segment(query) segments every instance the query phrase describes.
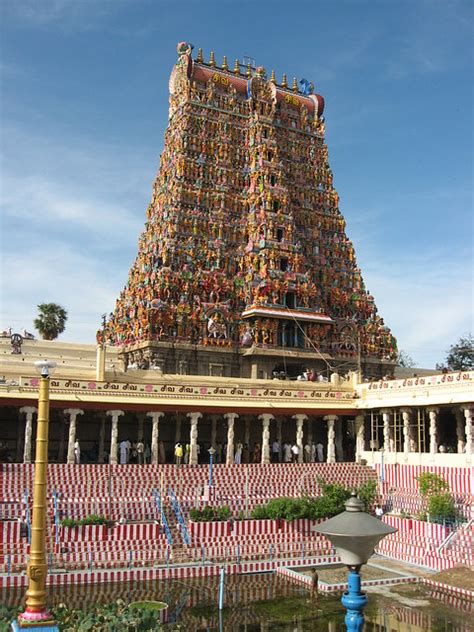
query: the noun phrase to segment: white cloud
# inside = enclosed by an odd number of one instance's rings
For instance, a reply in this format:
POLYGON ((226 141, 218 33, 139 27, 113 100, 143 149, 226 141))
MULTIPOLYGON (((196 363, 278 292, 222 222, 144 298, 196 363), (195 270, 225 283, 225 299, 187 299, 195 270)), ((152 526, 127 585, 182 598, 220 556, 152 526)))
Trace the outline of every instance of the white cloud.
POLYGON ((387 263, 382 259, 373 258, 372 263, 362 268, 363 275, 374 297, 380 313, 390 327, 397 338, 399 348, 408 352, 415 360, 418 366, 431 367, 445 358, 447 348, 461 337, 473 329, 473 300, 471 271, 462 266, 459 261, 448 260, 444 257, 437 257, 434 252, 429 254, 415 255, 411 253, 400 253, 395 262, 387 263))
POLYGON ((3 203, 5 211, 5 219, 9 218, 62 230, 72 235, 78 228, 89 230, 91 239, 124 240, 130 240, 131 235, 137 235, 143 223, 127 209, 109 202, 107 198, 90 191, 66 186, 62 183, 50 181, 39 176, 22 177, 3 175, 3 203))
POLYGON ((16 330, 23 328, 32 331, 37 304, 44 302, 56 302, 65 307, 69 315, 65 333, 61 337, 66 340, 81 342, 93 342, 95 332, 100 324, 100 315, 111 310, 127 275, 127 264, 109 266, 106 261, 92 254, 81 254, 71 246, 45 239, 45 243, 34 248, 4 257, 2 287, 3 294, 1 320, 3 327, 11 326, 16 330))

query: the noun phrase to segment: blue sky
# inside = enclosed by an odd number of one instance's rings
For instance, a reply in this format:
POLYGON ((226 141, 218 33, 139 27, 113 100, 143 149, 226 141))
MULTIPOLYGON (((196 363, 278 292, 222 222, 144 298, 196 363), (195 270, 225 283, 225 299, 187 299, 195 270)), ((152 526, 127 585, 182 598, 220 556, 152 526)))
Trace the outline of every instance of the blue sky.
POLYGON ((474 3, 467 1, 370 0, 255 1, 47 0, 3 0, 1 4, 1 173, 2 241, 0 327, 32 330, 38 302, 59 302, 70 312, 63 340, 93 343, 102 312, 111 311, 134 258, 162 148, 168 108, 168 78, 176 57, 176 43, 184 40, 204 49, 205 59, 213 49, 219 63, 225 53, 230 63, 246 54, 275 74, 309 78, 326 100, 326 140, 341 208, 367 287, 375 297, 380 312, 399 340, 399 346, 424 367, 443 360, 450 345, 472 329, 473 217, 473 135, 472 100, 474 3))

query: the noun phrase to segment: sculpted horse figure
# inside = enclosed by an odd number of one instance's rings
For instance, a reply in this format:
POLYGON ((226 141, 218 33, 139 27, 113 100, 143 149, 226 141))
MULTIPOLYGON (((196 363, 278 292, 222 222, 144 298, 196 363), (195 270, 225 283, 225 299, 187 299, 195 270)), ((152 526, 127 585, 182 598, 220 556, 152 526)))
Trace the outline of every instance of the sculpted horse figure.
POLYGON ((227 338, 227 332, 225 323, 219 321, 217 315, 213 315, 208 318, 207 328, 209 337, 214 338, 227 338))

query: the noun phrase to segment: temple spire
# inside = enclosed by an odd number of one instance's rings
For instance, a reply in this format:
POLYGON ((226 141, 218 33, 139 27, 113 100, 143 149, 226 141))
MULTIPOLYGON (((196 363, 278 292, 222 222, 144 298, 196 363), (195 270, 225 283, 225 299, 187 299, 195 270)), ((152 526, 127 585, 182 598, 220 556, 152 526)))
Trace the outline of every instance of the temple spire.
POLYGON ((196 60, 199 63, 203 63, 203 49, 201 48, 199 48, 196 60))

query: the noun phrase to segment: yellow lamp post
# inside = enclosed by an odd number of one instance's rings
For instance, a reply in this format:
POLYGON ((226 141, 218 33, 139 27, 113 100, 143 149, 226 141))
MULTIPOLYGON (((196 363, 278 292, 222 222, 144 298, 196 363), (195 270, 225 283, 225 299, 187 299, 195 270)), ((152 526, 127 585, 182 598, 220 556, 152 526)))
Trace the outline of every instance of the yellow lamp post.
POLYGON ((30 558, 27 568, 28 588, 26 595, 26 609, 12 623, 12 630, 18 631, 27 628, 33 628, 39 632, 59 632, 59 629, 48 610, 46 603, 46 577, 47 573, 46 550, 47 477, 49 430, 49 376, 56 363, 47 361, 42 361, 34 363, 41 374, 39 390, 37 428, 33 496, 32 524, 31 531, 30 558))

